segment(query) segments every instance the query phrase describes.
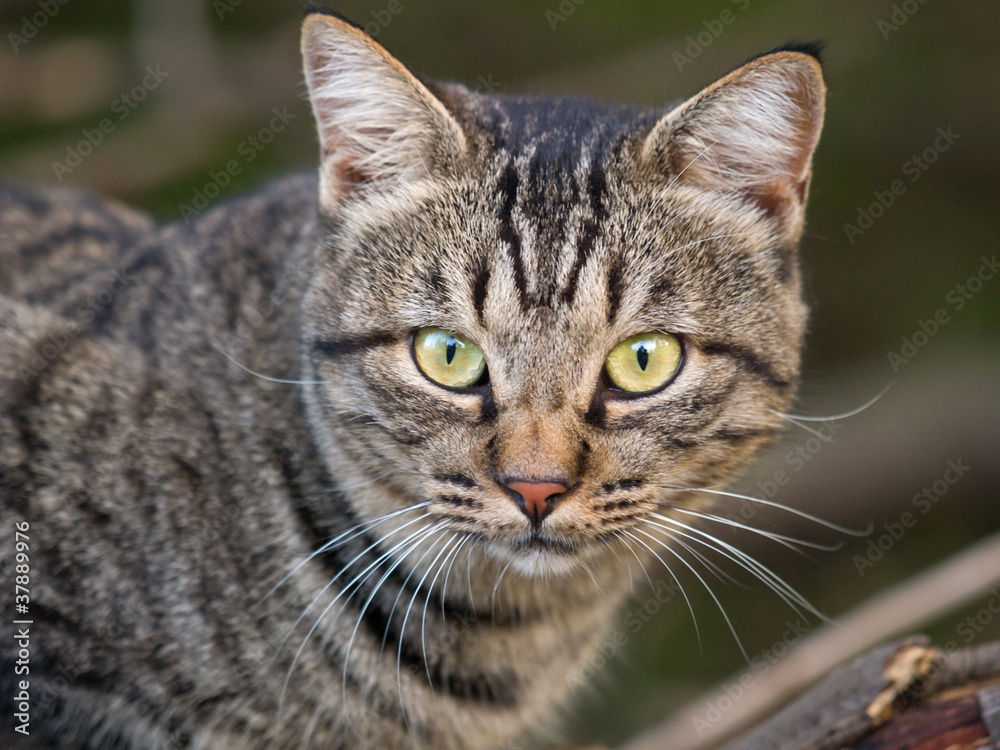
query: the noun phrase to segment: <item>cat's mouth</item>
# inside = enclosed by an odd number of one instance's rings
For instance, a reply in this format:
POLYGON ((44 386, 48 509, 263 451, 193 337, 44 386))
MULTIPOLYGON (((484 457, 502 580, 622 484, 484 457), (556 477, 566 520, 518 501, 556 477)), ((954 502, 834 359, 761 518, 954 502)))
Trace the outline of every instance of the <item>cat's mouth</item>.
POLYGON ((577 554, 579 550, 577 544, 565 539, 554 537, 540 530, 537 530, 530 534, 514 541, 512 545, 515 552, 527 553, 544 551, 562 555, 572 555, 577 554))

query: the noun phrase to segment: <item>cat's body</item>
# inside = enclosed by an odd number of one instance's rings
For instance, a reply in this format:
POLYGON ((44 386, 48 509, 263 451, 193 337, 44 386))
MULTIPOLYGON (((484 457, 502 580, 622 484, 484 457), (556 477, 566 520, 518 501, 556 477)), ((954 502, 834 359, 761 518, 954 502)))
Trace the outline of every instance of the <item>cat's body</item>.
MULTIPOLYGON (((33 735, 56 729, 73 747, 100 736, 105 726, 127 727, 124 748, 184 747, 246 748, 249 739, 235 731, 228 745, 228 724, 241 722, 262 747, 295 747, 310 719, 319 719, 312 746, 336 747, 358 734, 369 747, 402 747, 410 731, 398 710, 395 671, 399 623, 411 594, 401 600, 383 655, 381 695, 371 693, 375 669, 348 678, 355 705, 344 712, 341 669, 321 664, 319 635, 310 639, 284 700, 295 711, 283 733, 276 717, 287 670, 313 619, 282 641, 317 591, 372 540, 363 535, 290 579, 301 595, 264 597, 283 574, 340 531, 357 523, 319 459, 305 419, 301 387, 264 381, 237 368, 213 346, 221 346, 252 369, 286 376, 299 372, 298 311, 315 239, 316 179, 290 179, 191 222, 155 231, 138 215, 64 191, 5 191, 0 219, 18 245, 0 250, 4 269, 15 256, 34 260, 29 272, 5 279, 23 300, 45 299, 71 281, 73 288, 55 314, 2 296, 0 351, 5 389, 0 420, 5 522, 30 521, 33 735), (107 254, 86 274, 47 260, 88 254, 88 248, 107 254), (127 699, 104 717, 95 685, 127 699), (326 705, 323 714, 312 716, 317 699, 326 705)), ((494 626, 489 592, 481 593, 480 612, 453 610, 448 631, 440 631, 439 600, 432 598, 427 641, 445 660, 430 659, 436 688, 424 690, 410 722, 427 747, 475 747, 476 737, 494 737, 525 723, 520 713, 542 714, 566 688, 565 661, 587 652, 580 642, 600 638, 620 596, 595 601, 589 579, 577 599, 561 585, 541 591, 557 612, 572 599, 573 623, 522 611, 523 623, 513 623, 502 607, 494 626), (493 631, 480 658, 459 656, 476 650, 480 629, 493 631)), ((385 581, 355 643, 353 657, 371 659, 380 650, 385 624, 373 615, 395 602, 403 576, 385 581)), ((402 680, 426 682, 419 642, 404 643, 402 680)), ((333 640, 348 640, 357 617, 349 610, 333 640)), ((14 663, 4 659, 5 692, 13 693, 14 663)), ((466 586, 466 570, 454 574, 466 586)))
MULTIPOLYGON (((785 137, 802 140, 764 181, 706 156, 698 117, 723 131, 736 126, 716 111, 719 86, 684 116, 567 100, 494 99, 443 85, 433 96, 361 33, 329 16, 308 19, 303 47, 325 155, 321 179, 293 177, 180 224, 157 228, 139 214, 66 191, 0 191, 0 553, 13 560, 15 522, 30 524, 31 740, 25 747, 147 748, 490 748, 554 723, 573 676, 605 634, 634 574, 629 563, 659 564, 645 516, 685 497, 681 489, 723 482, 771 437, 794 392, 804 320, 794 251, 822 103, 816 61, 801 52, 781 52, 745 68, 764 71, 766 94, 800 75, 786 98, 802 97, 812 120, 785 137), (682 334, 685 358, 670 384, 636 396, 600 384, 602 362, 617 341, 649 329, 682 334), (411 358, 413 332, 429 326, 461 331, 483 349, 490 375, 472 388, 436 385, 411 358), (738 186, 748 205, 711 187, 721 176, 738 186), (332 78, 352 101, 331 104, 332 78), (789 66, 770 82, 767 65, 789 66), (531 499, 542 485, 560 492, 531 499), (378 124, 353 128, 345 117, 378 124)), ((5 700, 18 692, 10 617, 0 632, 0 684, 5 700)), ((764 127, 736 156, 779 136, 764 127)), ((14 570, 8 564, 1 581, 12 591, 14 570)))

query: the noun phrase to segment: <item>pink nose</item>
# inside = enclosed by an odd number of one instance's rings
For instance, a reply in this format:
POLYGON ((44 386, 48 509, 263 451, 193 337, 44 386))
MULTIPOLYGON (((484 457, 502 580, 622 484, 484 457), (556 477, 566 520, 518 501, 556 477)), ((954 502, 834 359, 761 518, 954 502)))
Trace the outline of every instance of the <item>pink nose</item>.
POLYGON ((539 526, 555 505, 554 497, 567 491, 567 487, 563 484, 557 482, 539 481, 513 481, 504 485, 516 494, 515 499, 519 507, 535 527, 539 526))

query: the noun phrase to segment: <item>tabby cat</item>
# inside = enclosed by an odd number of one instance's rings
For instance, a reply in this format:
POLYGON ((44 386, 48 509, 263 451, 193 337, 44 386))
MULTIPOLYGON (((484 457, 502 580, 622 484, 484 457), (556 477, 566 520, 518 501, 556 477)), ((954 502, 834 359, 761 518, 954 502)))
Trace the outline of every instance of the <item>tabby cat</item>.
POLYGON ((0 482, 4 597, 14 596, 16 552, 28 563, 25 615, 5 610, 0 641, 4 747, 160 749, 534 747, 556 723, 572 680, 610 630, 639 566, 696 564, 674 540, 696 544, 710 498, 775 434, 796 390, 805 320, 796 250, 826 93, 815 48, 795 46, 757 57, 678 106, 655 111, 572 98, 486 95, 416 78, 367 34, 333 13, 310 11, 301 33, 305 73, 321 146, 320 177, 294 176, 177 224, 162 227, 117 203, 62 189, 2 188, 0 196, 0 482), (29 630, 30 672, 19 672, 18 628, 29 630), (13 717, 22 680, 29 681, 27 719, 13 717))

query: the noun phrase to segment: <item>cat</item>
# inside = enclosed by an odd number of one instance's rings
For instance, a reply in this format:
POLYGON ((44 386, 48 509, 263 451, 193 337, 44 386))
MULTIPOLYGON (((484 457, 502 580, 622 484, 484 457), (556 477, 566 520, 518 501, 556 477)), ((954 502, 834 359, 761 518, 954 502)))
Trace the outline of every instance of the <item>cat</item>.
POLYGON ((181 222, 161 227, 129 207, 66 189, 5 187, 0 190, 0 539, 3 590, 24 606, 3 621, 0 648, 5 747, 62 748, 521 748, 552 729, 570 696, 570 681, 612 628, 636 565, 684 567, 677 542, 701 543, 713 489, 731 480, 777 432, 796 391, 806 318, 796 253, 826 94, 816 45, 793 45, 756 57, 681 104, 655 110, 569 98, 489 95, 417 78, 365 32, 334 13, 313 9, 304 18, 301 52, 321 150, 320 174, 286 178, 181 222))

